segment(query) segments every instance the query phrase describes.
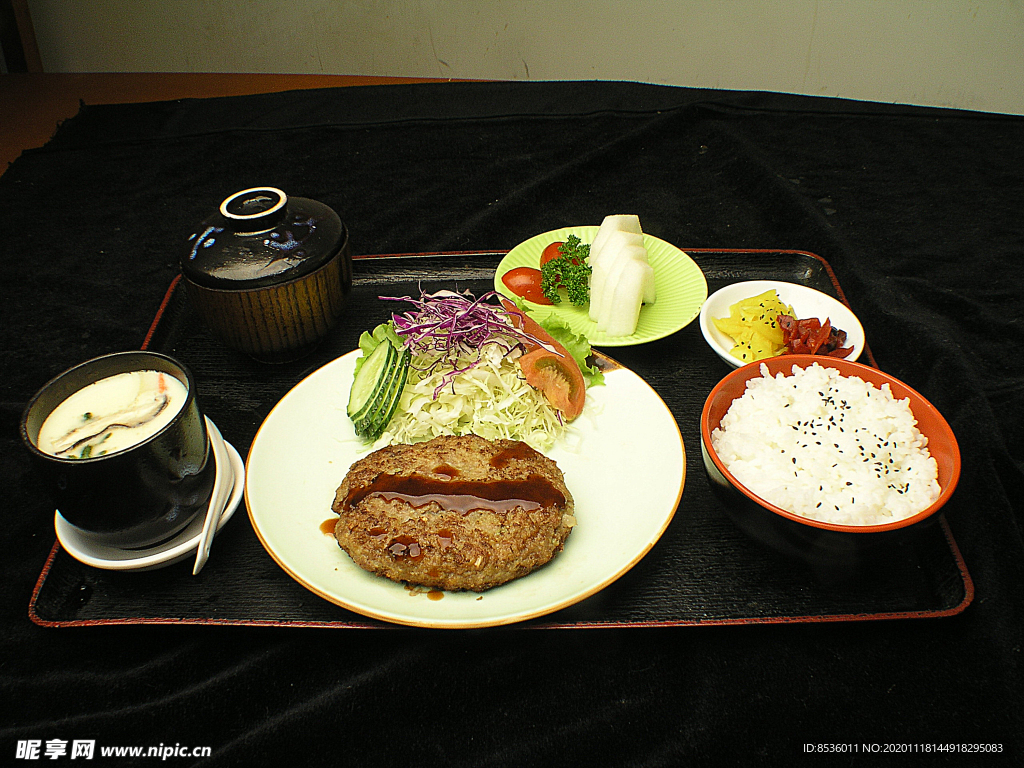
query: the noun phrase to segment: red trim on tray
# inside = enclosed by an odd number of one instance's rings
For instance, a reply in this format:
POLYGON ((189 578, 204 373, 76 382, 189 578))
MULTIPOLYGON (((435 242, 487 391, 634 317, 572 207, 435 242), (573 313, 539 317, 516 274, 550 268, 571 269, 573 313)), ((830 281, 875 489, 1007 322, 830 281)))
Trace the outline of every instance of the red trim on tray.
POLYGON ((154 334, 170 302, 174 292, 181 279, 181 275, 179 273, 171 282, 165 293, 164 297, 148 330, 140 349, 147 350, 154 334))
POLYGON ((361 260, 395 258, 422 258, 448 256, 503 256, 507 254, 508 250, 468 250, 464 251, 448 251, 426 252, 400 253, 362 254, 352 255, 353 260, 361 260))
POLYGON ((35 612, 36 603, 44 582, 52 566, 54 559, 59 548, 59 542, 55 540, 42 570, 35 584, 30 600, 28 613, 31 620, 35 623, 41 626, 60 626, 59 624, 43 620, 35 612))
MULTIPOLYGON (((902 611, 883 613, 834 614, 816 616, 782 616, 776 617, 673 621, 539 623, 503 626, 494 629, 591 629, 614 628, 659 628, 693 626, 722 626, 779 624, 840 623, 859 621, 938 618, 952 617, 961 613, 972 603, 975 593, 974 584, 944 515, 939 521, 953 554, 964 585, 965 592, 963 600, 954 607, 938 611, 902 611)), ((370 624, 362 622, 223 619, 181 619, 168 617, 100 619, 61 621, 43 620, 35 611, 36 599, 59 548, 59 543, 55 542, 34 589, 29 608, 29 618, 39 626, 53 628, 126 625, 201 625, 362 629, 413 629, 389 623, 370 624)))
MULTIPOLYGON (((657 628, 692 626, 716 626, 784 624, 833 623, 858 621, 952 617, 962 612, 974 601, 975 587, 963 557, 944 516, 939 521, 957 566, 964 588, 964 597, 958 605, 938 611, 902 611, 882 613, 833 614, 817 616, 782 616, 776 617, 670 621, 538 623, 504 625, 494 629, 558 629, 657 628)), ((200 625, 356 629, 414 629, 384 622, 371 624, 360 621, 247 620, 235 619, 147 617, 53 621, 44 619, 36 613, 37 598, 61 547, 56 539, 33 589, 28 611, 30 620, 41 627, 56 628, 128 625, 200 625)), ((850 307, 831 265, 822 257, 809 251, 777 249, 683 248, 685 253, 739 253, 790 254, 808 256, 820 262, 833 285, 840 300, 850 307)), ((372 254, 354 255, 352 259, 421 258, 447 256, 504 256, 509 250, 486 250, 372 254)), ((181 274, 174 277, 168 287, 140 348, 147 349, 181 281, 181 274)), ((865 351, 872 366, 878 368, 869 347, 865 344, 865 351)))

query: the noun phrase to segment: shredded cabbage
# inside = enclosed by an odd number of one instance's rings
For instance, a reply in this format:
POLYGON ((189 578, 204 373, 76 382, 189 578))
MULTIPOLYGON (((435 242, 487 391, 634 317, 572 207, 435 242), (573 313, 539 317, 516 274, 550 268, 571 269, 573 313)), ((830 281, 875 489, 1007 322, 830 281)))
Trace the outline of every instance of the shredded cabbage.
POLYGON ((488 439, 520 439, 538 450, 549 449, 563 433, 566 426, 541 392, 527 384, 517 363, 519 352, 510 352, 500 344, 488 343, 473 352, 474 365, 451 360, 440 366, 434 356, 414 355, 411 363, 409 380, 401 396, 396 414, 377 444, 416 443, 441 435, 475 434, 488 439), (451 375, 456 366, 462 369, 455 377, 451 375))

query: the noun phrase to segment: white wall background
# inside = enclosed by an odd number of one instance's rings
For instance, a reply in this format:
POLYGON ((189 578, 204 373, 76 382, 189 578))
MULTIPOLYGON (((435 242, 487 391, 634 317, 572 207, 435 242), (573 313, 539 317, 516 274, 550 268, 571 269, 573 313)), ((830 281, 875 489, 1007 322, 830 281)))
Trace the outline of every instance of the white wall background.
POLYGON ((250 72, 340 74, 511 80, 605 79, 740 90, 762 90, 1020 114, 1024 114, 1024 0, 29 0, 45 72, 250 72))

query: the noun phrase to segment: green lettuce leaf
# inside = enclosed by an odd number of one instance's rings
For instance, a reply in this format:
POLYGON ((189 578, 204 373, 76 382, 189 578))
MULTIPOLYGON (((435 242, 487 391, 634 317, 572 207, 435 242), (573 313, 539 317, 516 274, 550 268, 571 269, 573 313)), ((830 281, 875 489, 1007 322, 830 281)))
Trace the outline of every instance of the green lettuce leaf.
POLYGON ((365 331, 360 335, 358 345, 363 355, 356 360, 354 372, 358 372, 366 358, 371 354, 374 349, 387 339, 398 349, 403 349, 404 343, 395 330, 393 322, 389 320, 375 327, 372 331, 365 331))
POLYGON ((571 354, 579 366, 588 387, 603 384, 604 380, 603 372, 595 366, 590 363, 592 350, 588 340, 583 336, 575 333, 571 328, 561 321, 551 317, 538 321, 543 328, 571 354))

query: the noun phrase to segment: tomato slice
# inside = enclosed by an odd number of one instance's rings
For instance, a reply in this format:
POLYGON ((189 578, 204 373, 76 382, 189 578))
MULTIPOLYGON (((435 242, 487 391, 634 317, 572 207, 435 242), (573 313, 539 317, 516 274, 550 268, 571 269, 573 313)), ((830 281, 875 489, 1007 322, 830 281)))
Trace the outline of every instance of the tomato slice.
MULTIPOLYGON (((561 248, 565 243, 561 241, 555 241, 546 246, 542 252, 540 259, 540 266, 542 267, 547 263, 551 261, 562 257, 561 248)), ((575 257, 571 259, 573 264, 578 264, 579 260, 575 257)))
POLYGON ((582 411, 585 398, 585 384, 574 360, 570 356, 568 363, 563 358, 541 347, 520 357, 519 363, 527 382, 532 386, 541 390, 553 407, 560 411, 566 421, 573 421, 582 411))
POLYGON ((552 301, 546 297, 541 289, 542 277, 540 269, 522 266, 511 269, 502 276, 502 281, 511 292, 520 297, 538 304, 552 305, 552 301))
POLYGON ((561 412, 566 421, 573 421, 583 410, 586 393, 586 383, 577 363, 569 352, 537 323, 504 297, 501 302, 518 327, 552 348, 536 347, 519 358, 520 367, 528 383, 541 391, 552 405, 561 412))
POLYGON ((561 257, 560 248, 564 243, 561 241, 557 241, 551 243, 543 249, 540 259, 540 267, 551 261, 561 257))

